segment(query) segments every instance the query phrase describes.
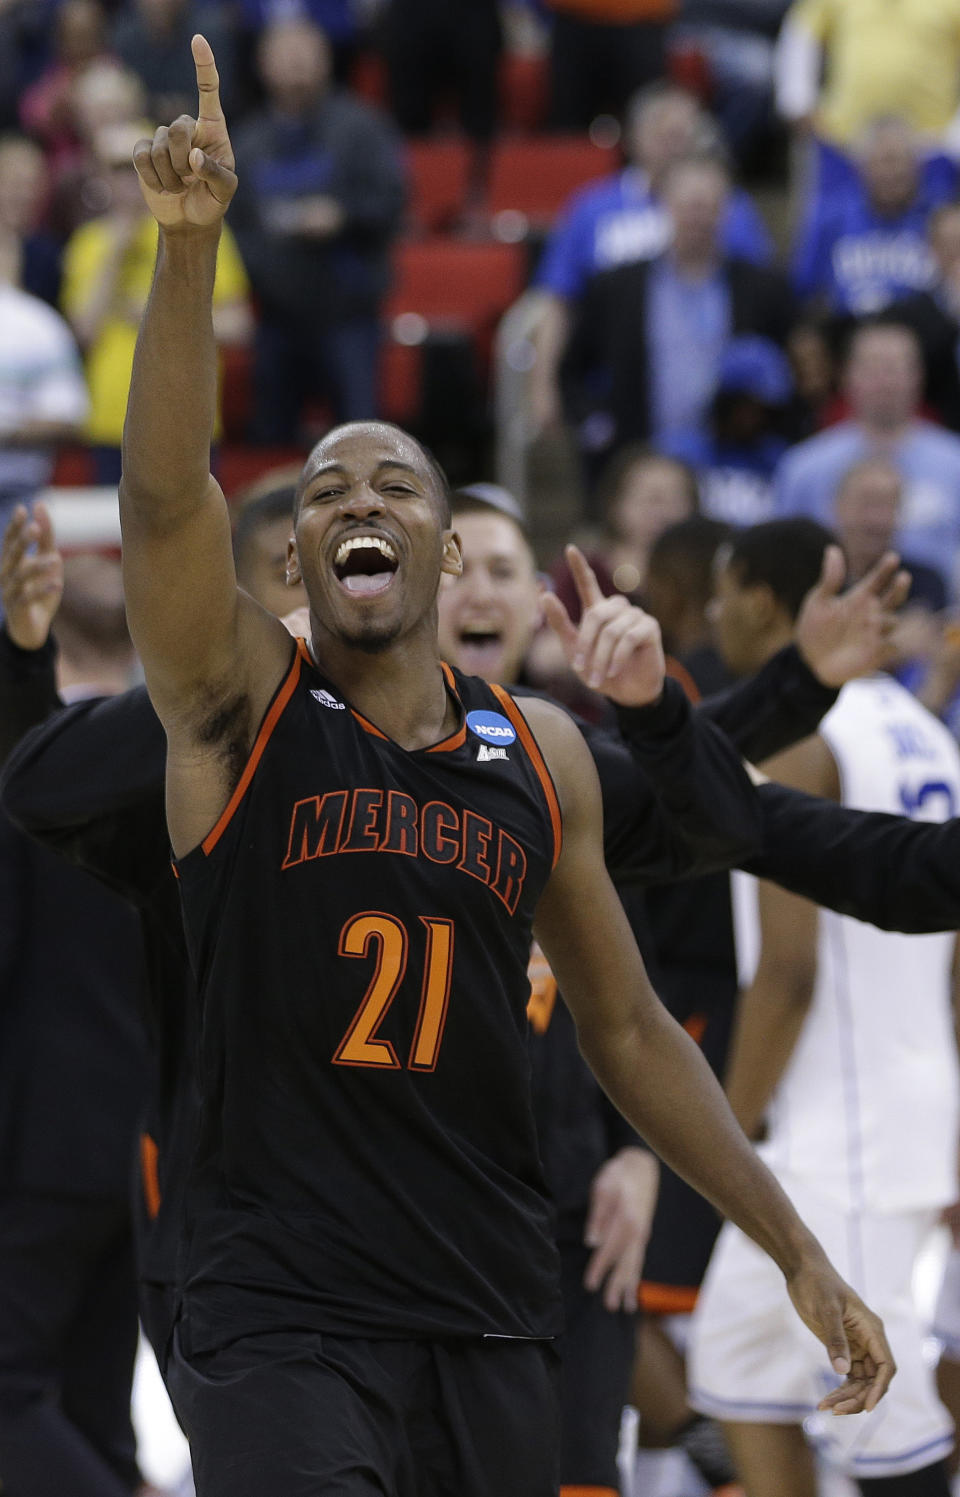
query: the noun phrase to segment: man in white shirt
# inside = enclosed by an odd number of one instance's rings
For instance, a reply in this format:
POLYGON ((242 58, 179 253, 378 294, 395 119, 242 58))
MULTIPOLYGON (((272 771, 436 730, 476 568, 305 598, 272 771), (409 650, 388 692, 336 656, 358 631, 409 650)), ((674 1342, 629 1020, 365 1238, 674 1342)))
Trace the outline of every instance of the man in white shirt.
MULTIPOLYGON (((734 910, 743 991, 727 1074, 728 1097, 749 1136, 765 1135, 759 1150, 811 1229, 821 1234, 861 1292, 870 1292, 881 1308, 900 1371, 881 1417, 840 1424, 816 1419, 814 1409, 824 1392, 811 1354, 816 1342, 788 1324, 789 1304, 781 1279, 767 1274, 753 1246, 728 1224, 719 1237, 695 1314, 690 1372, 692 1405, 722 1421, 747 1497, 816 1497, 816 1477, 809 1442, 856 1481, 865 1497, 949 1497, 945 1460, 953 1445, 953 1422, 938 1400, 911 1294, 914 1260, 943 1207, 957 1198, 956 1166, 960 1086, 951 1005, 955 937, 892 934, 822 909, 766 883, 734 875, 734 910)), ((814 736, 769 763, 771 778, 854 807, 942 821, 960 806, 960 753, 950 733, 892 678, 878 675, 847 685, 814 736)), ((734 542, 718 577, 715 618, 720 649, 732 670, 748 671, 791 637, 794 593, 805 567, 815 567, 830 536, 810 521, 787 521, 756 527, 734 542)))
POLYGON ((59 443, 78 438, 87 412, 87 391, 77 347, 65 321, 47 304, 10 283, 0 283, 0 537, 17 503, 31 500, 49 481, 53 464, 53 448, 59 443))

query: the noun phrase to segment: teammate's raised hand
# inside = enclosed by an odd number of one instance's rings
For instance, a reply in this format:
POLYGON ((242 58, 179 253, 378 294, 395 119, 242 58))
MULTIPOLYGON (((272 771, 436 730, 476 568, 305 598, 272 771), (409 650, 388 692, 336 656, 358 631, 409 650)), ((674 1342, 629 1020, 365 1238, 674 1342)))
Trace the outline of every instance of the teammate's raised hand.
POLYGON ((183 114, 170 125, 158 127, 152 140, 139 140, 134 150, 134 160, 145 202, 157 220, 166 230, 189 229, 209 229, 218 226, 237 188, 234 157, 219 96, 219 78, 212 49, 203 35, 194 35, 191 45, 195 67, 199 100, 197 119, 183 114))
POLYGON ((627 1147, 606 1161, 591 1182, 589 1211, 584 1240, 593 1250, 584 1275, 584 1285, 590 1291, 603 1290, 603 1301, 608 1312, 635 1312, 644 1255, 651 1229, 659 1182, 659 1165, 655 1154, 635 1147, 627 1147))
POLYGON ((545 594, 542 601, 544 616, 559 638, 569 665, 584 683, 622 706, 643 706, 657 700, 663 688, 665 664, 659 625, 652 617, 620 595, 604 598, 594 573, 582 552, 572 544, 564 549, 582 607, 580 623, 575 626, 562 602, 554 594, 545 594))
POLYGON ((808 1265, 787 1279, 787 1287, 794 1306, 807 1326, 825 1346, 834 1372, 844 1381, 821 1401, 819 1408, 837 1414, 849 1414, 873 1410, 887 1389, 896 1369, 881 1321, 840 1277, 824 1256, 816 1265, 808 1265))
POLYGON ((37 501, 31 518, 25 506, 17 506, 7 528, 0 554, 0 589, 7 633, 17 646, 26 650, 38 650, 45 644, 63 593, 63 559, 56 547, 50 515, 42 502, 37 501))
POLYGON ((842 593, 846 570, 842 552, 838 546, 828 546, 825 552, 821 578, 804 600, 795 629, 795 641, 809 667, 826 686, 837 687, 854 678, 870 673, 889 661, 897 611, 906 599, 910 585, 909 573, 900 569, 899 556, 887 552, 853 588, 842 593))

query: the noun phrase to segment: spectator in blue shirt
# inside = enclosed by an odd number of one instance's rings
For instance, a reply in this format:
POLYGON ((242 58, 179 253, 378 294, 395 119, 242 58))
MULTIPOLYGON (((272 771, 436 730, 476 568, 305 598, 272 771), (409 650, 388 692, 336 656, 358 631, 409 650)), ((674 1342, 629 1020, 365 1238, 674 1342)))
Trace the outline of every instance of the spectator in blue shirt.
POLYGON ((581 303, 564 368, 566 411, 577 430, 588 473, 630 441, 646 441, 671 452, 704 436, 727 344, 734 337, 754 333, 782 344, 791 326, 792 300, 787 283, 778 273, 724 254, 721 229, 730 182, 724 165, 712 156, 679 161, 671 171, 664 189, 675 233, 667 249, 655 259, 624 265, 594 277, 581 303))
MULTIPOLYGON (((629 109, 623 140, 627 163, 620 172, 584 187, 575 194, 550 237, 537 274, 537 284, 545 294, 542 321, 535 337, 537 358, 531 383, 533 425, 544 428, 560 420, 559 370, 570 329, 572 312, 594 275, 627 264, 649 260, 662 253, 671 239, 672 225, 662 190, 672 165, 686 156, 716 145, 718 135, 714 123, 689 93, 671 83, 658 83, 640 91, 629 109)), ((720 239, 725 253, 765 266, 773 262, 773 245, 759 212, 747 193, 735 188, 725 199, 720 239)))
POLYGON ((898 119, 878 120, 868 131, 861 147, 858 172, 845 191, 815 198, 796 245, 792 269, 795 288, 802 300, 815 300, 823 311, 860 316, 875 313, 899 298, 929 286, 934 277, 934 264, 927 238, 927 220, 933 207, 950 195, 947 180, 923 178, 918 144, 910 128, 898 119))
MULTIPOLYGON (((901 516, 904 484, 900 472, 887 458, 874 456, 861 460, 845 473, 839 482, 833 505, 833 530, 844 551, 847 564, 847 584, 852 585, 864 577, 884 554, 894 548, 901 516)), ((911 586, 906 606, 939 614, 948 604, 947 592, 941 573, 919 562, 912 555, 901 555, 902 566, 911 573, 911 586)))
POLYGON ((774 506, 774 473, 788 445, 783 431, 784 416, 793 393, 793 381, 786 353, 768 338, 751 335, 731 339, 722 355, 707 430, 661 446, 687 463, 697 472, 702 512, 709 517, 736 526, 751 526, 772 518, 774 506))
POLYGON ((896 466, 904 481, 903 507, 896 539, 901 553, 938 571, 955 599, 957 595, 957 561, 960 548, 960 437, 921 418, 918 413, 922 381, 921 349, 913 332, 903 325, 871 323, 858 328, 851 341, 844 381, 851 417, 796 446, 784 456, 776 476, 776 507, 779 516, 803 515, 829 526, 832 522, 834 498, 841 478, 854 464, 869 456, 884 456, 896 466))
POLYGON ((928 238, 935 268, 934 279, 928 287, 892 304, 886 316, 912 328, 920 341, 925 367, 924 403, 938 421, 951 430, 960 431, 960 202, 946 203, 933 211, 928 224, 928 238))

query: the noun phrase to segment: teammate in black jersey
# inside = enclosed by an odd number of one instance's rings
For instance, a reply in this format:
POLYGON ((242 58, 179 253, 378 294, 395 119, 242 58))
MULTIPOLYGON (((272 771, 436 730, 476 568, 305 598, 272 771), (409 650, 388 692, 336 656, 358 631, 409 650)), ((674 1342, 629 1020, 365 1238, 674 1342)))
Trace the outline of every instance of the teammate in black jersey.
MULTIPOLYGON (((287 634, 236 589, 224 498, 208 470, 216 372, 210 306, 220 224, 236 184, 212 52, 195 38, 200 120, 181 118, 134 152, 145 198, 161 225, 157 271, 138 341, 125 432, 121 509, 130 622, 167 740, 167 812, 201 1002, 202 1135, 189 1180, 187 1272, 169 1382, 191 1440, 199 1494, 434 1493, 543 1497, 555 1490, 556 1269, 531 1126, 524 1040, 527 953, 532 922, 578 1024, 581 1047, 605 1088, 639 1131, 778 1259, 800 1314, 824 1342, 841 1384, 824 1403, 841 1413, 875 1405, 894 1370, 880 1325, 836 1274, 736 1127, 698 1052, 657 1003, 603 865, 597 777, 578 731, 558 709, 528 701, 523 715, 506 694, 441 670, 435 626, 438 579, 461 565, 442 475, 414 440, 375 422, 338 428, 316 446, 302 474, 290 571, 303 577, 310 602, 311 643, 291 651, 287 634)), ((660 693, 663 656, 603 614, 583 650, 611 694, 642 703, 660 693)))

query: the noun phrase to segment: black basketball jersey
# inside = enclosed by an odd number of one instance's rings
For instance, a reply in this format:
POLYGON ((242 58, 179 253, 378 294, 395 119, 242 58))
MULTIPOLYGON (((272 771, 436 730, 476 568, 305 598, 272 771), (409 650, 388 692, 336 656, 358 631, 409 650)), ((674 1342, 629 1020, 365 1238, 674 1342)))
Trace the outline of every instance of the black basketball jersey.
POLYGON ((363 1336, 551 1336, 559 1330, 556 1259, 532 1116, 526 1028, 527 970, 533 909, 560 850, 560 813, 550 775, 520 709, 501 689, 444 668, 447 688, 459 700, 461 721, 454 735, 428 749, 406 752, 361 716, 317 670, 301 641, 288 676, 275 696, 237 789, 212 833, 178 864, 186 930, 200 997, 202 1126, 188 1190, 188 1242, 182 1320, 187 1347, 203 1351, 247 1331, 292 1325, 363 1336))

